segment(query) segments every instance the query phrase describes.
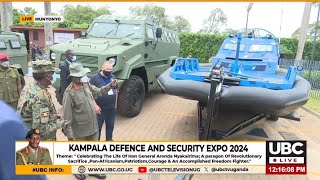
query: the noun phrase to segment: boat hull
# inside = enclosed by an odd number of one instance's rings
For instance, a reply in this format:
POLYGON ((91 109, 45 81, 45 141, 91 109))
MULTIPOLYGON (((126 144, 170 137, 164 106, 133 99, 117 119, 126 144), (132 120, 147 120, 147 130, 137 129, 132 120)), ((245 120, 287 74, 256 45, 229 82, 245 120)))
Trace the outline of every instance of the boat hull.
MULTIPOLYGON (((302 106, 308 101, 308 97, 311 87, 310 83, 298 75, 292 89, 286 90, 274 90, 263 88, 255 87, 233 86, 223 86, 221 95, 219 101, 220 106, 226 108, 244 110, 248 112, 266 114, 275 116, 284 117, 292 113, 297 109, 302 106)), ((188 99, 196 100, 205 105, 207 104, 211 86, 210 83, 188 80, 177 80, 170 77, 171 67, 158 77, 158 83, 166 94, 174 95, 188 99)))

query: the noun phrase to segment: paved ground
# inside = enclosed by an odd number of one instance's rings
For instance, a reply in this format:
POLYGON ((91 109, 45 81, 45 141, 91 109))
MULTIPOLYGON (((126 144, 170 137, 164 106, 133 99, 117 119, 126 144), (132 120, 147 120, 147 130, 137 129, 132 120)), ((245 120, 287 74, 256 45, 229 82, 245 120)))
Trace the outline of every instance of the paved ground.
MULTIPOLYGON (((160 92, 154 92, 146 100, 142 112, 137 117, 129 119, 119 116, 116 119, 114 135, 115 140, 197 140, 197 118, 196 103, 197 102, 163 94, 160 92)), ((252 127, 247 128, 229 138, 232 139, 259 139, 261 138, 245 134, 255 127, 263 128, 271 139, 280 140, 286 139, 291 140, 307 140, 308 176, 286 176, 246 175, 195 175, 192 180, 230 179, 244 180, 259 179, 320 179, 320 156, 318 155, 320 146, 320 120, 303 110, 299 110, 302 119, 300 122, 281 119, 276 122, 266 121, 262 121, 252 127)), ((149 180, 155 178, 148 175, 108 175, 107 179, 112 180, 149 180)), ((69 176, 49 176, 49 180, 71 180, 76 179, 71 175, 69 176)), ((174 180, 177 175, 162 175, 157 178, 163 180, 174 180)), ((61 132, 58 132, 58 139, 62 141, 66 139, 61 132)), ((59 111, 62 108, 56 103, 59 111)), ((87 177, 87 179, 96 179, 91 177, 87 177)), ((49 91, 53 92, 52 87, 49 91)), ((102 137, 105 136, 103 131, 102 137)))

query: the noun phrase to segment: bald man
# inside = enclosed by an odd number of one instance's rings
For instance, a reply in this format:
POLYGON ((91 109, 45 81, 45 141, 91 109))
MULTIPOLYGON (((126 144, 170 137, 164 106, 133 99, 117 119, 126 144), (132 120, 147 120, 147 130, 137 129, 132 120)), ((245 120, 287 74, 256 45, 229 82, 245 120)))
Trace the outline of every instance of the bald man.
MULTIPOLYGON (((113 134, 116 111, 117 101, 118 92, 118 88, 117 87, 112 89, 107 93, 105 95, 101 96, 97 99, 96 98, 96 103, 100 108, 101 112, 97 112, 97 117, 99 129, 99 139, 100 141, 101 131, 102 127, 105 121, 106 127, 106 140, 108 141, 112 141, 113 139, 113 134)), ((113 64, 111 62, 107 61, 101 66, 101 71, 96 74, 90 79, 90 83, 95 86, 100 88, 100 87, 104 86, 109 83, 116 78, 112 73, 113 68, 113 64)))

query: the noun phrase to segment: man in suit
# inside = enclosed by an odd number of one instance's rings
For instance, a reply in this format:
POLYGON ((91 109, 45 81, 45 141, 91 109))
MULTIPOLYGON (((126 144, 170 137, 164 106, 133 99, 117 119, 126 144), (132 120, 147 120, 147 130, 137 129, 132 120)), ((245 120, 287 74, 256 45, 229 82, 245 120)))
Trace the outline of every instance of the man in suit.
POLYGON ((14 109, 0 100, 0 131, 2 135, 0 137, 1 156, 0 161, 0 179, 3 180, 45 180, 46 178, 45 176, 27 175, 16 175, 15 168, 15 144, 16 140, 23 140, 26 134, 25 127, 22 120, 17 115, 14 109))
POLYGON ((26 138, 28 140, 29 144, 28 146, 17 151, 16 156, 16 165, 52 165, 52 162, 49 151, 47 148, 39 146, 40 142, 40 130, 36 128, 32 129, 27 133, 26 138))
POLYGON ((56 92, 56 97, 59 103, 62 105, 62 103, 63 95, 66 89, 69 85, 71 83, 71 79, 67 77, 70 75, 69 65, 76 61, 76 56, 74 52, 72 50, 68 49, 65 53, 66 59, 67 60, 63 61, 59 67, 61 71, 60 74, 60 89, 57 89, 56 92))

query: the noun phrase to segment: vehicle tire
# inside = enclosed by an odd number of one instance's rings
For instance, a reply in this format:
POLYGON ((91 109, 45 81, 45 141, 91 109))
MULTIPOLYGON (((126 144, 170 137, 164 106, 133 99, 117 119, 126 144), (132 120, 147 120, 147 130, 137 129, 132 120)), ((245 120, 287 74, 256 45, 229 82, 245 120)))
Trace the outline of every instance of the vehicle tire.
POLYGON ((272 121, 276 121, 280 118, 277 116, 271 115, 267 115, 266 118, 266 120, 272 121))
POLYGON ((144 102, 145 96, 145 87, 144 82, 141 77, 133 75, 126 81, 125 82, 120 91, 119 95, 118 104, 118 108, 121 115, 128 117, 133 117, 139 114, 142 108, 144 102))
POLYGON ((26 83, 23 75, 19 74, 21 82, 21 86, 23 90, 23 86, 24 87, 26 83))

